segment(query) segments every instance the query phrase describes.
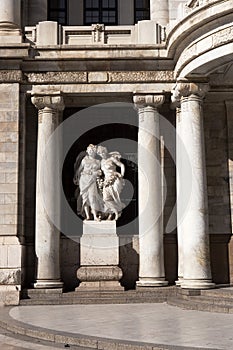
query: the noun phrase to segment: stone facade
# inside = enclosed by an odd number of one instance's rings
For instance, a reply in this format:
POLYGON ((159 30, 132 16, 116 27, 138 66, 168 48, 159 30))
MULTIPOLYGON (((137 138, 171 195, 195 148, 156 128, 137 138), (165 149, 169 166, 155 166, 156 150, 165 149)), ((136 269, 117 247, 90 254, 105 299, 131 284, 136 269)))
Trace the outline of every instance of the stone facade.
POLYGON ((150 19, 134 23, 134 1, 118 1, 118 25, 111 26, 102 24, 83 25, 83 1, 69 0, 67 25, 63 26, 54 21, 48 21, 47 0, 3 0, 0 12, 0 250, 0 302, 6 304, 19 304, 21 290, 27 288, 62 288, 68 291, 78 288, 77 270, 80 266, 80 238, 82 234, 82 223, 75 225, 74 201, 72 177, 73 160, 88 144, 124 138, 132 141, 132 145, 124 144, 124 160, 133 191, 132 198, 127 194, 124 199, 129 204, 117 226, 119 238, 119 266, 123 274, 121 284, 125 289, 162 286, 175 283, 183 288, 211 288, 220 283, 230 283, 233 279, 233 245, 232 241, 233 207, 233 148, 232 129, 233 125, 232 100, 233 77, 232 58, 233 26, 232 22, 233 0, 190 1, 182 0, 150 0, 150 19), (54 167, 54 159, 48 158, 45 168, 43 153, 51 136, 59 129, 59 125, 64 125, 64 133, 68 130, 68 140, 63 136, 55 147, 63 157, 64 167, 54 167), (62 183, 65 196, 57 199, 62 202, 60 213, 53 201, 56 190, 45 183, 46 193, 41 195, 39 177, 44 168, 62 183), (52 210, 62 222, 59 231, 49 217, 52 210), (103 103, 114 104, 109 113, 104 107, 92 108, 103 103), (92 126, 88 128, 81 121, 85 119, 92 126), (67 121, 74 126, 66 130, 67 121), (145 157, 144 152, 152 155, 151 159, 145 157), (100 116, 101 109, 101 123, 96 121, 100 116))

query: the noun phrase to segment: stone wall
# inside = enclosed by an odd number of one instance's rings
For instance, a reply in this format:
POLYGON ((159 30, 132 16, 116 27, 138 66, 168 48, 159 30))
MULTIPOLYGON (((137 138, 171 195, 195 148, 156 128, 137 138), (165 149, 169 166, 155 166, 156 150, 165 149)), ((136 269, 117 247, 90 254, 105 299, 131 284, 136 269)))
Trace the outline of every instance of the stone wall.
POLYGON ((1 84, 0 87, 0 172, 0 302, 7 304, 17 304, 19 297, 19 293, 21 282, 21 271, 22 249, 20 242, 23 238, 19 237, 18 226, 18 221, 19 171, 19 113, 20 108, 19 99, 19 84, 1 84))
POLYGON ((209 222, 210 234, 231 233, 231 227, 230 206, 228 172, 227 132, 227 123, 224 103, 209 103, 204 105, 204 124, 205 132, 206 154, 207 178, 208 192, 209 222))
POLYGON ((213 281, 216 283, 229 283, 230 276, 229 263, 229 247, 228 247, 231 236, 231 218, 230 207, 229 184, 228 161, 228 147, 227 120, 226 111, 224 102, 216 102, 212 101, 204 104, 204 121, 205 135, 206 157, 207 174, 208 196, 209 221, 210 239, 210 247, 213 281))

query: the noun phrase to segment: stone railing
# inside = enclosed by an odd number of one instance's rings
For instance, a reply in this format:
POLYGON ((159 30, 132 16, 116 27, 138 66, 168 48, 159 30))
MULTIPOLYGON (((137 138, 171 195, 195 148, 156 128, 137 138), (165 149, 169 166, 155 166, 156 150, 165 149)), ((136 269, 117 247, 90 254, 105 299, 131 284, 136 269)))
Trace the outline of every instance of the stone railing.
POLYGON ((73 45, 77 46, 92 45, 119 45, 142 44, 162 44, 165 40, 166 37, 165 28, 152 21, 141 21, 143 22, 135 25, 106 26, 103 24, 94 24, 90 26, 61 26, 56 22, 44 21, 46 22, 40 22, 37 26, 25 27, 24 33, 26 38, 26 40, 39 46, 58 45, 73 45), (149 31, 150 35, 147 35, 149 31), (147 22, 149 23, 142 23, 147 22))

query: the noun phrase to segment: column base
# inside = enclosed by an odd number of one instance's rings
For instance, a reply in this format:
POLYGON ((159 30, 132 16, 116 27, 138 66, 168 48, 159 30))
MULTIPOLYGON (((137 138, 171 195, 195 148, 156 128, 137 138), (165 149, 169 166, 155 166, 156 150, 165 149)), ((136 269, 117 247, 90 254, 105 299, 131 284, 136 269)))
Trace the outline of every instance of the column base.
POLYGON ((183 277, 178 277, 178 279, 179 280, 175 281, 175 283, 177 287, 181 287, 181 286, 183 282, 183 277))
POLYGON ((75 289, 76 292, 91 291, 123 291, 124 289, 125 288, 121 286, 119 282, 115 281, 95 281, 93 282, 81 282, 81 284, 76 288, 75 289))
POLYGON ((168 285, 168 281, 165 280, 165 278, 144 278, 140 277, 139 279, 140 280, 136 282, 136 287, 161 287, 166 286, 168 285))
POLYGON ((107 290, 123 290, 124 288, 120 285, 119 281, 122 277, 123 274, 121 269, 117 266, 81 266, 77 271, 77 277, 81 282, 80 286, 76 288, 76 291, 83 290, 102 290, 100 291, 107 290))
POLYGON ((63 287, 63 282, 59 281, 43 280, 39 280, 35 282, 33 286, 34 286, 35 289, 62 289, 63 287))
POLYGON ((215 288, 215 283, 214 283, 210 280, 201 280, 193 279, 187 280, 189 279, 183 279, 181 286, 181 288, 186 289, 208 289, 215 288))

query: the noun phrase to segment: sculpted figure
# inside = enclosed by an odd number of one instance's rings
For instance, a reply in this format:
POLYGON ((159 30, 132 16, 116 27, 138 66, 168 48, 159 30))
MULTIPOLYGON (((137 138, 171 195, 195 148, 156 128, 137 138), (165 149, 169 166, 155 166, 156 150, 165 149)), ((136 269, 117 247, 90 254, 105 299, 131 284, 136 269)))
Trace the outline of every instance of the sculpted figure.
POLYGON ((123 177, 125 172, 125 168, 124 164, 120 160, 121 156, 119 152, 112 152, 108 153, 107 148, 102 146, 98 146, 97 150, 97 154, 102 158, 101 163, 101 169, 103 173, 104 177, 102 188, 103 201, 105 206, 104 211, 108 216, 108 220, 113 219, 113 214, 116 221, 121 214, 122 211, 125 206, 120 199, 120 194, 124 185, 123 177), (121 173, 116 171, 116 167, 119 167, 121 169, 121 173))
POLYGON ((91 144, 87 147, 86 153, 88 154, 82 159, 80 166, 79 165, 77 169, 77 162, 76 160, 75 169, 74 182, 79 188, 79 194, 77 197, 77 212, 88 220, 92 219, 91 218, 91 214, 93 214, 94 220, 100 220, 98 216, 98 212, 103 212, 104 210, 103 201, 99 192, 97 185, 97 177, 101 175, 100 164, 100 160, 96 159, 97 147, 91 144))

